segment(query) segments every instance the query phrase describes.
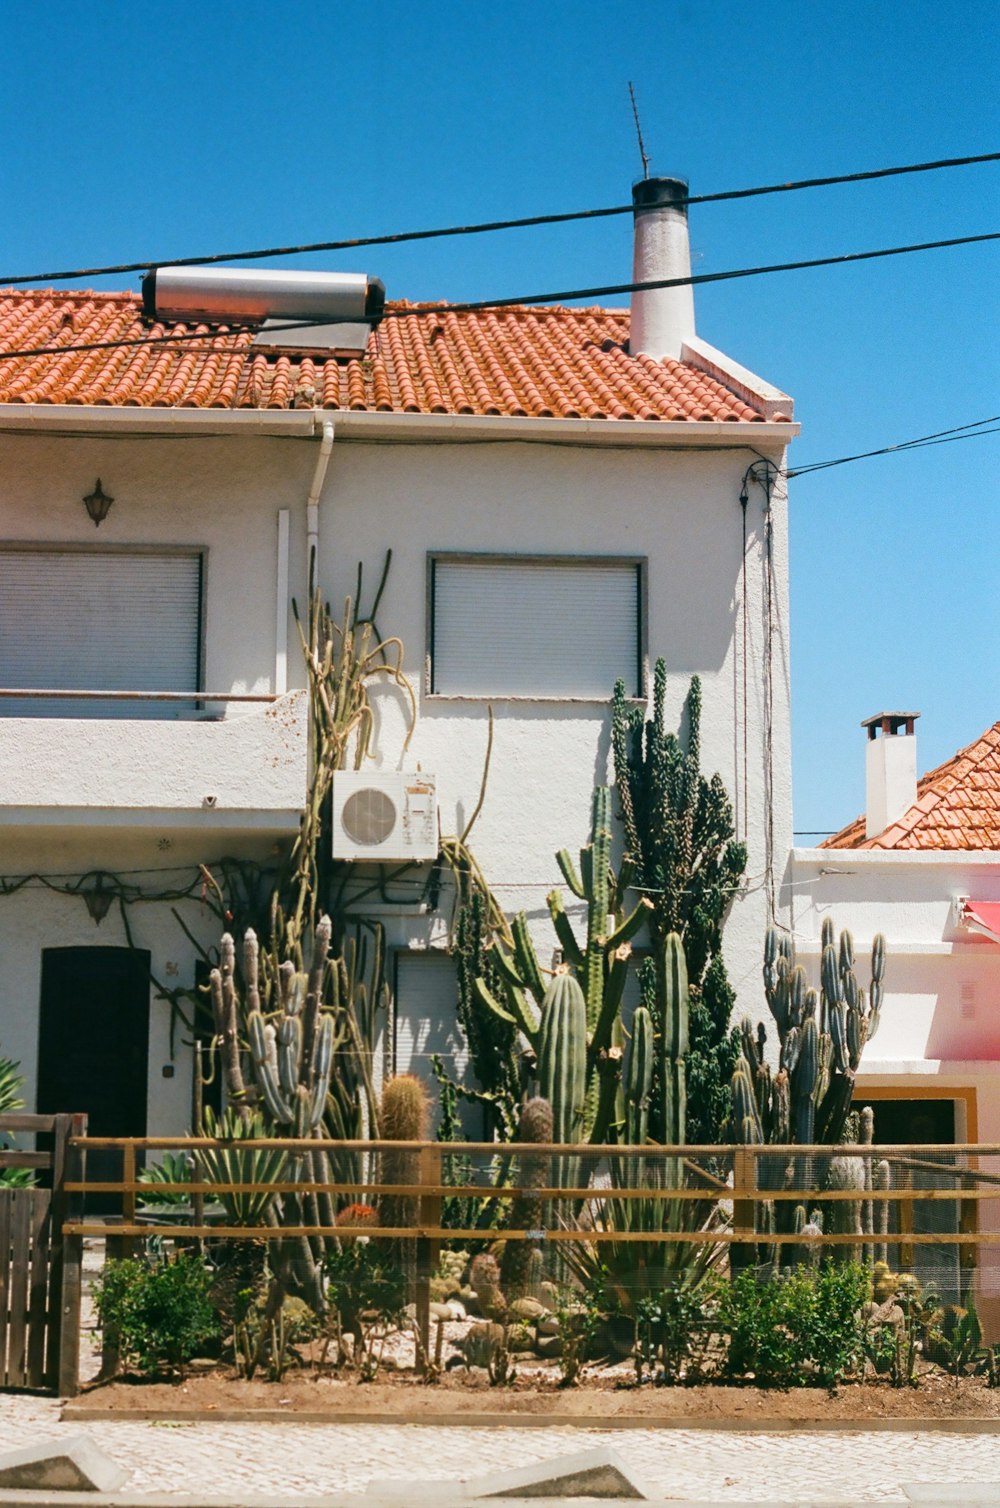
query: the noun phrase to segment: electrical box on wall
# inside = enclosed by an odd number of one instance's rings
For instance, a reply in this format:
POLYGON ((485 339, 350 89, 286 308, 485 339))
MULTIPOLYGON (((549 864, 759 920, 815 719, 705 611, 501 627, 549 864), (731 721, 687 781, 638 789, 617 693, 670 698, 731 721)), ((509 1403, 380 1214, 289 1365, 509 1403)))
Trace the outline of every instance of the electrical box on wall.
POLYGON ((436 858, 439 850, 435 776, 421 772, 339 771, 333 776, 333 857, 343 859, 372 859, 380 861, 428 861, 436 858))

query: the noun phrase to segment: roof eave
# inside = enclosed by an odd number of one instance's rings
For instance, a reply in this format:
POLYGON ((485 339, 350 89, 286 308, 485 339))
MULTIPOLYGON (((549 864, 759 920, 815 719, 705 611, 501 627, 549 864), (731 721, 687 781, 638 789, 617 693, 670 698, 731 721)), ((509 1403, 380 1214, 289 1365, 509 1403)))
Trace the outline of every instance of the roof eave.
POLYGON ((528 416, 402 413, 333 410, 322 412, 335 418, 339 438, 369 438, 439 440, 540 440, 587 445, 730 448, 739 447, 784 446, 801 431, 795 422, 629 420, 625 419, 582 419, 528 416))
POLYGON ((584 445, 738 448, 785 445, 801 431, 795 422, 627 420, 380 412, 317 408, 291 410, 154 408, 42 404, 0 404, 0 431, 72 433, 207 434, 312 435, 325 420, 334 420, 339 438, 438 441, 467 440, 543 440, 584 445))
POLYGON ((792 860, 795 865, 825 867, 830 873, 846 872, 858 866, 869 867, 903 867, 916 864, 920 867, 947 866, 1000 867, 1000 849, 911 849, 807 848, 793 847, 792 860), (847 870, 840 866, 850 866, 847 870))

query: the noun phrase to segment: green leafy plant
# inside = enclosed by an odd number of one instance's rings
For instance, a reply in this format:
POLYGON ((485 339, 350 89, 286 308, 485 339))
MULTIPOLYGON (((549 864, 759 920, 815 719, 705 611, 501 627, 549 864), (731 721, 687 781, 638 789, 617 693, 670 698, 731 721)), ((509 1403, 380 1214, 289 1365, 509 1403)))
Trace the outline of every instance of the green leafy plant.
MULTIPOLYGON (((13 1113, 23 1108, 23 1100, 20 1093, 24 1080, 15 1061, 0 1057, 0 1115, 13 1113)), ((36 1181, 32 1170, 25 1168, 0 1168, 0 1187, 19 1188, 32 1186, 36 1181)), ((0 1132, 0 1151, 15 1149, 15 1141, 5 1133, 0 1132)))
POLYGON ((329 1310, 328 1337, 336 1337, 340 1360, 345 1358, 343 1335, 353 1335, 352 1355, 361 1381, 372 1381, 377 1377, 387 1336, 405 1322, 406 1283, 405 1274, 375 1243, 360 1239, 345 1239, 340 1249, 327 1252, 324 1259, 329 1310))
POLYGON ((676 1383, 702 1374, 706 1365, 718 1308, 720 1278, 713 1272, 697 1285, 682 1282, 640 1299, 636 1309, 636 1379, 641 1383, 647 1370, 659 1383, 676 1383))
POLYGON ((818 1270, 805 1266, 765 1278, 747 1268, 720 1290, 719 1327, 728 1340, 727 1371, 732 1377, 752 1377, 759 1385, 785 1388, 815 1382, 830 1388, 858 1366, 864 1353, 866 1322, 863 1310, 869 1292, 870 1274, 861 1264, 825 1264, 818 1270))
POLYGON ((219 1323, 210 1295, 212 1274, 198 1257, 182 1252, 152 1265, 136 1259, 109 1262, 94 1288, 99 1326, 114 1339, 121 1361, 146 1374, 183 1373, 185 1364, 207 1343, 219 1335, 219 1323))

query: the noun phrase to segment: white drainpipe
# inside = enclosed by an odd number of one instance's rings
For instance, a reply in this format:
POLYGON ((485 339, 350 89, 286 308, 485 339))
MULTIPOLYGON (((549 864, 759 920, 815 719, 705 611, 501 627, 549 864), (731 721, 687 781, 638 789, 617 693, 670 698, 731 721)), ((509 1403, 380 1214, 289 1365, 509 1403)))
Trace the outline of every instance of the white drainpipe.
POLYGON ((332 419, 326 419, 322 422, 320 446, 312 483, 306 504, 307 536, 307 567, 310 592, 314 589, 318 578, 319 504, 334 441, 334 425, 332 419))

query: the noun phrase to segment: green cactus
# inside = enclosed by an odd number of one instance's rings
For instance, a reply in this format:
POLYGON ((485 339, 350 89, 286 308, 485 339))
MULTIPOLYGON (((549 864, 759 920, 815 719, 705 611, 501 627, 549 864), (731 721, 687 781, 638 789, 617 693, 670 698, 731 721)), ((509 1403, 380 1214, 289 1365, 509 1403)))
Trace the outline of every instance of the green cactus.
MULTIPOLYGON (((877 1029, 885 969, 885 940, 880 934, 873 941, 869 998, 857 983, 853 937, 845 930, 836 941, 832 918, 826 916, 821 929, 821 990, 809 989, 805 971, 797 964, 793 938, 770 927, 765 939, 763 974, 765 993, 780 1042, 778 1071, 772 1075, 765 1060, 766 1032, 762 1023, 755 1029, 747 1018, 740 1027, 741 1053, 730 1083, 730 1138, 739 1143, 781 1145, 837 1145, 843 1139, 862 1051, 877 1029), (756 1114, 749 1107, 751 1090, 756 1114)), ((808 1160, 796 1159, 791 1168, 774 1166, 773 1159, 764 1159, 760 1168, 762 1188, 779 1188, 790 1175, 809 1183, 812 1171, 808 1160)), ((775 1228, 788 1230, 794 1214, 786 1201, 777 1201, 772 1212, 775 1228)))
POLYGON ((722 956, 722 925, 747 865, 746 845, 735 841, 732 805, 718 773, 707 779, 700 771, 701 686, 697 676, 691 680, 686 706, 687 739, 667 730, 665 718, 667 679, 665 661, 659 659, 654 670, 652 718, 631 702, 621 681, 615 687, 612 714, 612 744, 617 797, 624 828, 626 864, 632 868, 634 887, 651 899, 650 935, 656 944, 675 932, 683 938, 690 989, 690 1060, 688 1066, 688 1140, 707 1145, 721 1140, 728 1110, 727 1088, 736 1058, 729 1025, 734 999, 722 956))
POLYGON ((664 941, 661 957, 657 959, 660 1002, 660 1070, 662 1106, 662 1122, 659 1139, 665 1144, 678 1145, 686 1142, 686 1059, 689 1048, 689 994, 686 965, 682 941, 678 934, 672 932, 664 941))
MULTIPOLYGON (((381 1137, 387 1141, 425 1141, 429 1135, 430 1103, 426 1088, 414 1075, 402 1074, 388 1080, 383 1089, 379 1116, 381 1137)), ((384 1185, 418 1184, 419 1176, 419 1152, 400 1148, 383 1150, 380 1157, 380 1178, 384 1185)), ((418 1196, 395 1193, 383 1195, 379 1209, 381 1224, 395 1228, 416 1225, 419 1205, 418 1196)))
POLYGON ((573 1143, 583 1139, 587 1086, 587 1036, 586 1005, 579 983, 565 970, 557 973, 545 993, 542 1004, 538 1054, 538 1079, 542 1097, 548 1101, 552 1109, 554 1142, 573 1143))
POLYGON ((652 1015, 646 1005, 640 1005, 633 1016, 631 1044, 626 1074, 625 1091, 626 1141, 631 1145, 644 1145, 648 1139, 650 1095, 653 1081, 654 1053, 654 1031, 652 1015))
MULTIPOLYGON (((618 1121, 624 1038, 621 1009, 631 953, 631 942, 653 908, 644 899, 626 915, 623 901, 630 880, 627 868, 616 876, 611 869, 610 792, 606 786, 594 791, 590 842, 581 851, 578 871, 566 849, 555 856, 568 887, 587 907, 586 943, 579 941, 564 907, 562 893, 556 889, 548 895, 549 911, 563 957, 561 977, 573 979, 583 1004, 584 1095, 580 1108, 575 1105, 567 1120, 563 1115, 560 1088, 552 1101, 557 1141, 561 1139, 560 1128, 574 1128, 569 1140, 605 1141, 614 1134, 618 1121)), ((547 1095, 541 1063, 548 995, 552 977, 542 969, 529 932, 527 917, 521 912, 511 924, 512 952, 497 942, 489 953, 502 999, 498 997, 483 974, 475 982, 479 1003, 496 1019, 518 1030, 535 1055, 542 1095, 547 1095)))
MULTIPOLYGON (((546 1186, 550 1171, 550 1157, 525 1151, 519 1155, 517 1177, 521 1193, 511 1201, 508 1222, 511 1229, 538 1230, 542 1225, 542 1200, 532 1191, 546 1186)), ((539 1252, 535 1241, 509 1239, 505 1242, 500 1271, 500 1285, 508 1300, 518 1299, 530 1291, 534 1257, 539 1252)), ((553 1109, 545 1098, 537 1097, 527 1101, 521 1112, 516 1141, 525 1145, 553 1143, 554 1138, 553 1109)))

